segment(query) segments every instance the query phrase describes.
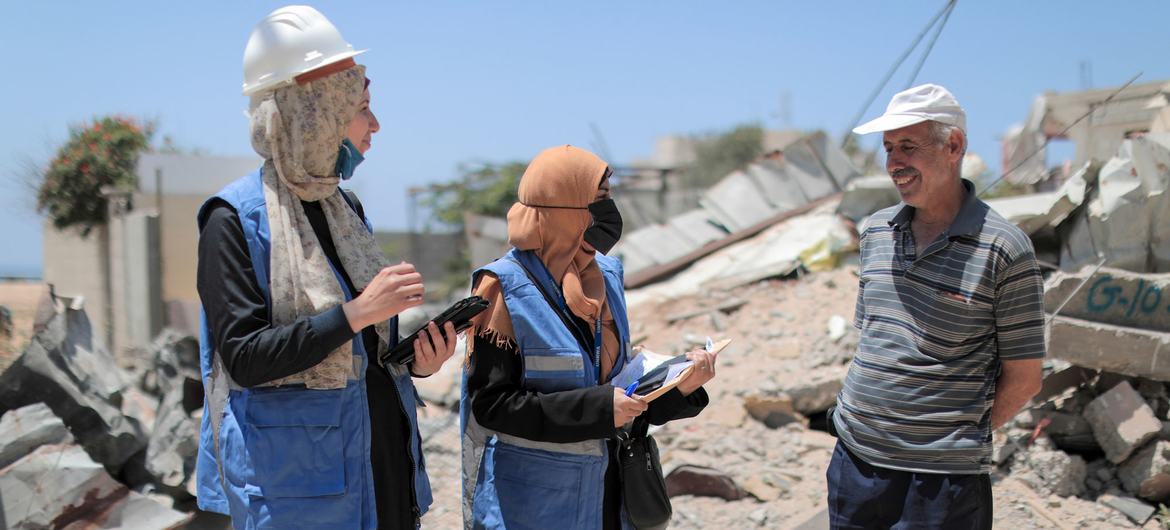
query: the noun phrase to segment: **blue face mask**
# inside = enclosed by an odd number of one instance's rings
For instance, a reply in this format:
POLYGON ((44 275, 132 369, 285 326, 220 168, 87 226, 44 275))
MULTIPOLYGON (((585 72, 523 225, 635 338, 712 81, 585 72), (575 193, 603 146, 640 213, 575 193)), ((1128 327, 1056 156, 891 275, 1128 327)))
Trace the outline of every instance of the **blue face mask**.
POLYGON ((364 159, 363 155, 360 152, 348 138, 344 139, 340 148, 334 172, 343 180, 347 180, 352 177, 355 169, 364 159))

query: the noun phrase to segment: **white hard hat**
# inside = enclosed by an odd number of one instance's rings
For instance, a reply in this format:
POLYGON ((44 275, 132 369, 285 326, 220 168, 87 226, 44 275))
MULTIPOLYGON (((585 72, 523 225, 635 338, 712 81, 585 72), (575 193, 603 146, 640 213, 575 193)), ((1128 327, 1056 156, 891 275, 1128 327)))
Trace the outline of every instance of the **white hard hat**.
POLYGON ((290 82, 299 75, 355 56, 367 50, 355 51, 353 47, 345 41, 335 26, 323 15, 312 7, 295 5, 280 8, 269 14, 254 27, 247 43, 244 54, 244 72, 243 95, 249 95, 290 82))

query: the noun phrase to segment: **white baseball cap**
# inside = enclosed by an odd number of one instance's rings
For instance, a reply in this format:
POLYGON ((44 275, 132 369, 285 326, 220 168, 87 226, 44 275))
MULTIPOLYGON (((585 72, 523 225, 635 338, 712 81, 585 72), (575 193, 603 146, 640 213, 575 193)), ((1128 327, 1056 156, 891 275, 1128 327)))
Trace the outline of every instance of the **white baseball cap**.
POLYGON ((861 135, 898 129, 931 120, 958 127, 966 134, 966 124, 965 113, 953 95, 944 87, 933 84, 924 84, 903 91, 893 96, 884 114, 853 129, 854 133, 861 135))

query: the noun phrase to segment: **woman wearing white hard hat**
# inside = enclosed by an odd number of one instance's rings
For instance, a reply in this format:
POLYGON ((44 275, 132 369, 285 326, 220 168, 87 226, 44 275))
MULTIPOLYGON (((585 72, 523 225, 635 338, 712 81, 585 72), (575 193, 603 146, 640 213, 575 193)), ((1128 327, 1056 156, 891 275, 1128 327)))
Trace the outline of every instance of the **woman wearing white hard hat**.
POLYGON ((201 335, 201 368, 206 394, 197 467, 198 501, 202 509, 230 515, 235 528, 415 528, 432 500, 414 417, 417 400, 411 377, 433 374, 453 354, 455 330, 430 327, 427 340, 415 342, 415 362, 380 366, 375 355, 397 343, 397 314, 422 302, 423 278, 408 264, 390 265, 375 242, 359 202, 337 186, 350 177, 380 126, 370 109, 365 70, 352 59, 358 54, 322 14, 307 6, 291 6, 276 10, 255 26, 246 48, 244 94, 250 96, 252 145, 265 160, 261 169, 230 184, 206 202, 198 216, 200 229, 198 286, 204 313, 201 335))

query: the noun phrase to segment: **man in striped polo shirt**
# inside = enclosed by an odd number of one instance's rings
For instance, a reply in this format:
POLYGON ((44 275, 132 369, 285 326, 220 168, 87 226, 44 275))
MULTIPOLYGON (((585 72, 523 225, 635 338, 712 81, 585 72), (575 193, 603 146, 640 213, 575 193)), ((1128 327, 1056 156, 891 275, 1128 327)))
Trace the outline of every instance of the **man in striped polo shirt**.
POLYGON ((1029 238, 977 198, 972 184, 959 175, 966 144, 965 113, 945 87, 926 84, 895 94, 884 115, 853 130, 859 134, 882 132, 888 170, 903 202, 874 214, 862 227, 860 285, 854 321, 862 336, 831 422, 839 437, 827 474, 832 528, 992 528, 991 432, 1011 418, 1039 390, 1044 346, 1042 280, 1029 238))

